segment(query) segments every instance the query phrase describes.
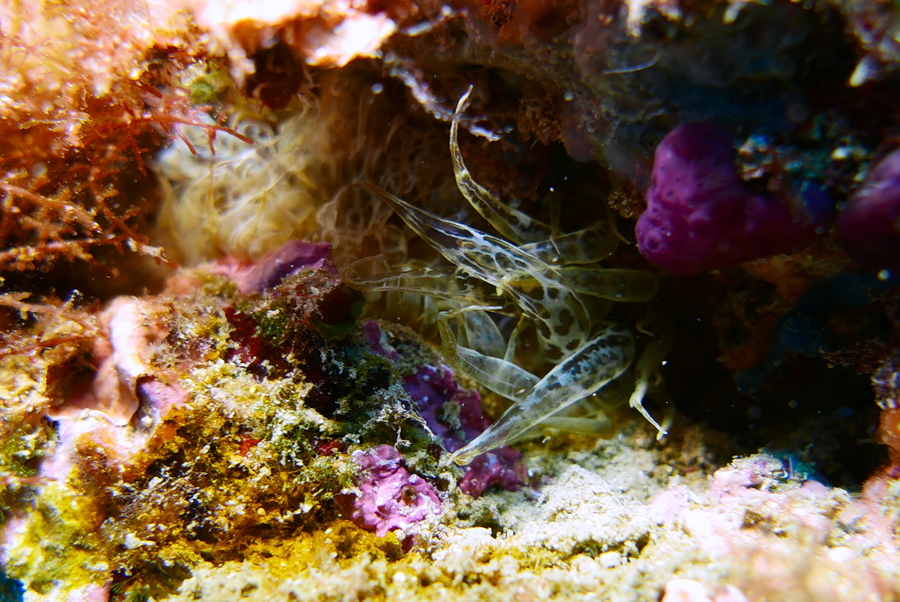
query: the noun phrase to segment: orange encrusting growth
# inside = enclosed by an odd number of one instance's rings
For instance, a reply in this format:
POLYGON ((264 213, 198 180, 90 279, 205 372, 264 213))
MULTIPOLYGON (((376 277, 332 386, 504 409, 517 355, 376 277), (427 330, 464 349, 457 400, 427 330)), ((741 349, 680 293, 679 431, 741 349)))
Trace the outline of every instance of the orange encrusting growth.
POLYGON ((881 411, 880 420, 879 435, 882 443, 887 445, 891 464, 895 467, 900 467, 900 407, 885 408, 881 411))

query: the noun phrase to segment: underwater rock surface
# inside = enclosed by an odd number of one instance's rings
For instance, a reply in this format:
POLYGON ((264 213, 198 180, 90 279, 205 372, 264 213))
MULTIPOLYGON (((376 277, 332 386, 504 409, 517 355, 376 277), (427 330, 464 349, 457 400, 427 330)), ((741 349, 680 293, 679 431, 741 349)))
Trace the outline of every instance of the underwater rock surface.
POLYGON ((10 3, 0 16, 0 600, 62 602, 409 600, 893 601, 900 597, 900 64, 897 7, 875 0, 724 2, 544 0, 404 0, 387 3, 118 0, 111 2, 10 3))

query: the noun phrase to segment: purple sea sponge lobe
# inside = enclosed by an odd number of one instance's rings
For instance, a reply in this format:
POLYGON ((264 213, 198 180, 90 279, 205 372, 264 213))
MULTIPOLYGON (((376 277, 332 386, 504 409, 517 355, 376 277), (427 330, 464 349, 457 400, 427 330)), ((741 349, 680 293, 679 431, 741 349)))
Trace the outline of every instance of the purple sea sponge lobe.
POLYGON ((852 258, 865 268, 876 270, 887 269, 900 274, 900 148, 890 153, 875 166, 862 186, 852 194, 837 220, 837 228, 842 246, 852 258))
POLYGON ((822 225, 812 218, 802 201, 792 202, 788 195, 760 194, 753 192, 738 174, 735 163, 736 153, 731 135, 716 125, 705 123, 689 123, 676 128, 663 139, 656 150, 651 183, 646 195, 648 207, 637 222, 636 233, 640 253, 654 264, 673 273, 692 274, 707 270, 730 268, 743 262, 801 248, 811 240, 822 225))
POLYGON ((409 472, 403 465, 400 453, 390 445, 380 445, 370 450, 354 452, 353 459, 361 470, 358 495, 344 495, 338 499, 355 524, 381 537, 396 529, 408 534, 412 526, 441 513, 441 503, 437 492, 432 485, 419 476, 409 472))

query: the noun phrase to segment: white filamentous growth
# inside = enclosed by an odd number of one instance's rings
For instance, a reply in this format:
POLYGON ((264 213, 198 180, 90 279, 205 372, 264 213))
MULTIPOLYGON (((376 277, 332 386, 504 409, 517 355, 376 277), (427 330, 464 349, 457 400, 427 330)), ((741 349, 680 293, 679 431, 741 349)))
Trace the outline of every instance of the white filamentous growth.
POLYGON ((248 144, 232 136, 217 136, 212 153, 203 128, 184 127, 183 132, 198 153, 193 154, 183 140, 177 140, 158 157, 160 170, 167 179, 168 189, 160 223, 161 231, 173 233, 183 263, 193 263, 224 255, 230 255, 240 260, 258 259, 309 229, 319 206, 326 200, 316 178, 328 173, 327 141, 317 110, 300 111, 276 124, 258 119, 239 119, 231 127, 255 142, 248 144))

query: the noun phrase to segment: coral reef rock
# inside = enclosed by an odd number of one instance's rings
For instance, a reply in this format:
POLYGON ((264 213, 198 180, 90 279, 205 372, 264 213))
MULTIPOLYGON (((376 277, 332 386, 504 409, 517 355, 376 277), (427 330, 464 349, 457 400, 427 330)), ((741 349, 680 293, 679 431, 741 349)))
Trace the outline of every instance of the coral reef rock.
POLYGON ((0 2, 0 602, 102 602, 414 600, 748 602, 896 602, 900 594, 900 4, 879 0, 447 0, 223 0, 0 2))

